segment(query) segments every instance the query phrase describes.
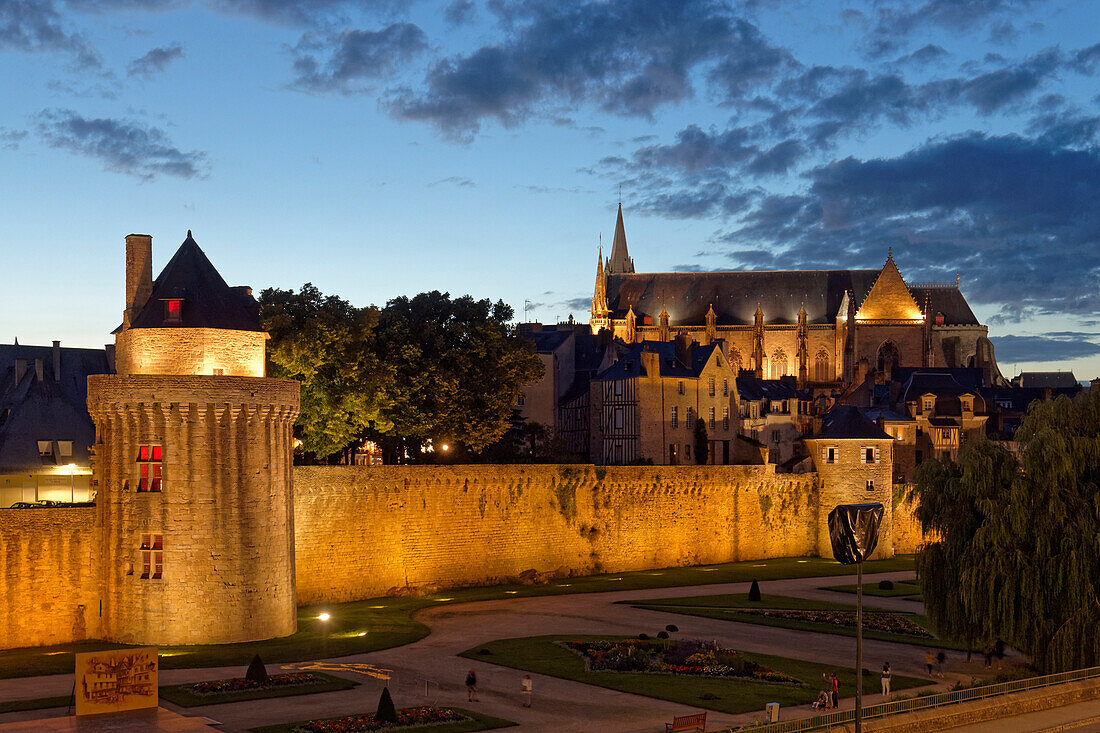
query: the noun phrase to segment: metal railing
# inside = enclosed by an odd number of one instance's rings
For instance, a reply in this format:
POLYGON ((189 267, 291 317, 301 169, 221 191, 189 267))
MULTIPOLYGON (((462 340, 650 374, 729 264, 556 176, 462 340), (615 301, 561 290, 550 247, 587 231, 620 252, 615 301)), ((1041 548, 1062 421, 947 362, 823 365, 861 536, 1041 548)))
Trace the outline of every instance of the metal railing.
MULTIPOLYGON (((914 697, 865 707, 862 714, 864 721, 940 707, 968 701, 983 699, 1087 679, 1100 678, 1100 666, 1084 669, 975 687, 944 693, 914 697)), ((798 733, 854 722, 854 708, 803 719, 776 723, 727 729, 731 731, 745 730, 754 733, 798 733)))

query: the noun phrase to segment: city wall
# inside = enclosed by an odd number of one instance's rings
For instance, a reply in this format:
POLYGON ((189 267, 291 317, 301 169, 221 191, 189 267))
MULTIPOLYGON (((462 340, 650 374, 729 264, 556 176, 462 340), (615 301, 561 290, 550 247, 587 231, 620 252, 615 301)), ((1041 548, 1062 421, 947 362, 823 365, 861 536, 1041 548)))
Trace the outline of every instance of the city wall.
POLYGON ((563 576, 813 554, 817 546, 817 475, 774 474, 774 466, 638 467, 464 465, 452 467, 299 467, 294 470, 296 575, 299 604, 334 602, 394 593, 513 580, 519 577, 563 576))
POLYGON ((49 645, 99 636, 99 568, 95 524, 95 507, 73 508, 12 509, 0 511, 0 582, 3 586, 3 596, 0 600, 0 648, 49 645))

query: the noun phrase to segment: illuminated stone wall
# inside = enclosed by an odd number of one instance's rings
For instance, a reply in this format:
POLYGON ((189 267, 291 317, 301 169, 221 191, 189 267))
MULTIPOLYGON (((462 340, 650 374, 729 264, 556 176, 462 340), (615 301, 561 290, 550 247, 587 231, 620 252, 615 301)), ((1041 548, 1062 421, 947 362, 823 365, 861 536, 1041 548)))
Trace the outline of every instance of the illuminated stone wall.
POLYGON ((116 366, 118 374, 195 375, 213 375, 215 369, 221 369, 224 376, 264 377, 266 336, 265 332, 198 328, 131 328, 116 335, 116 366))
POLYGON ((812 554, 818 545, 816 475, 774 474, 774 466, 639 467, 467 465, 451 467, 298 467, 294 469, 296 569, 299 603, 335 602, 399 592, 493 582, 514 578, 527 571, 563 576, 812 554))
POLYGON ((97 428, 95 471, 99 483, 96 507, 101 534, 103 637, 117 642, 168 644, 239 642, 293 634, 296 627, 291 469, 291 430, 298 408, 299 383, 290 380, 205 376, 89 376, 89 409, 97 428), (161 492, 139 492, 140 446, 162 447, 163 486, 161 492), (142 536, 146 533, 163 537, 163 577, 143 578, 142 536))
POLYGON ((917 504, 906 499, 902 492, 906 492, 910 489, 909 485, 900 485, 894 489, 896 497, 893 513, 893 542, 895 552, 899 554, 915 554, 927 540, 923 534, 920 524, 915 515, 917 504))
POLYGON ((0 582, 3 592, 0 602, 0 648, 49 645, 99 636, 99 571, 94 508, 0 509, 0 582))

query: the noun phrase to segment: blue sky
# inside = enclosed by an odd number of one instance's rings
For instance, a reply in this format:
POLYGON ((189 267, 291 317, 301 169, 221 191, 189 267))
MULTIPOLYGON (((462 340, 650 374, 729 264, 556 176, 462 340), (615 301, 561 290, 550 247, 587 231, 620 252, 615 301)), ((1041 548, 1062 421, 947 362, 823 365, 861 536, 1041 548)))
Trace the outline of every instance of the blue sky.
POLYGON ((0 0, 0 186, 4 200, 0 245, 7 276, 0 294, 0 341, 102 345, 121 318, 124 234, 150 233, 158 270, 190 230, 230 283, 295 288, 307 281, 362 305, 431 289, 504 300, 532 319, 587 318, 599 235, 610 238, 620 184, 631 253, 640 271, 880 266, 889 247, 910 281, 961 279, 964 292, 993 336, 1002 370, 1072 368, 1080 379, 1100 375, 1100 5, 1093 0, 852 0, 848 2, 665 0, 611 2, 469 0, 0 0))

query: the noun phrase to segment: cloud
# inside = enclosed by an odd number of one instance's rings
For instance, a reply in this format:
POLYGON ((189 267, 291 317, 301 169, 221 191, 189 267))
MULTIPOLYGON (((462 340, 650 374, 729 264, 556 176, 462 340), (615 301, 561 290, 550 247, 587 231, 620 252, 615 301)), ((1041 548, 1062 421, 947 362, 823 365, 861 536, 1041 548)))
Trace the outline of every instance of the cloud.
POLYGON ((370 87, 363 82, 375 81, 390 74, 400 65, 413 59, 427 48, 426 36, 417 25, 409 23, 395 23, 378 31, 348 30, 333 36, 319 37, 314 34, 307 34, 293 51, 295 57, 294 66, 297 76, 293 87, 310 91, 338 91, 346 93, 365 91, 370 87))
POLYGON ((206 166, 206 155, 200 152, 184 152, 173 146, 162 130, 128 121, 102 118, 87 119, 72 110, 44 110, 37 118, 37 132, 50 146, 101 160, 107 170, 128 174, 146 180, 151 180, 160 175, 168 175, 187 179, 203 176, 206 166))
POLYGON ((154 48, 141 57, 134 60, 128 65, 128 76, 142 76, 148 78, 165 70, 171 62, 184 57, 182 46, 177 44, 169 47, 160 47, 154 48))
POLYGON ((453 185, 459 187, 476 187, 475 182, 468 178, 456 176, 449 177, 434 181, 428 184, 429 187, 433 187, 441 185, 453 185))
POLYGON ((471 22, 475 15, 475 4, 470 0, 453 0, 447 6, 444 11, 444 18, 448 24, 454 27, 464 25, 471 22))
POLYGON ((898 58, 894 63, 901 65, 912 65, 918 67, 922 67, 939 62, 949 56, 948 52, 939 45, 931 44, 927 44, 916 51, 898 58))
POLYGON ((0 5, 0 50, 13 50, 30 53, 45 52, 63 52, 72 56, 74 66, 79 69, 99 68, 102 64, 99 54, 80 34, 67 31, 63 26, 62 17, 51 0, 1 0, 0 5))
POLYGON ((442 58, 429 69, 423 89, 395 89, 387 103, 398 118, 427 121, 451 138, 468 141, 488 118, 510 127, 556 104, 590 103, 614 114, 648 117, 661 107, 682 101, 694 95, 693 72, 704 64, 719 63, 711 78, 738 89, 764 80, 784 53, 766 44, 752 25, 734 17, 725 5, 714 0, 625 0, 618 2, 572 0, 555 3, 492 4, 506 35, 498 42, 482 46, 467 54, 442 58))
POLYGON ((22 140, 29 134, 24 130, 16 130, 4 127, 0 127, 0 147, 11 150, 17 150, 22 140))
POLYGON ((1098 335, 1093 333, 1062 332, 1057 335, 1039 336, 1023 336, 1011 335, 991 337, 998 361, 1005 364, 1023 362, 1061 362, 1100 355, 1100 345, 1093 341, 1098 335))
POLYGON ((1032 5, 1039 4, 1043 0, 931 0, 915 3, 910 0, 884 0, 875 4, 874 17, 874 26, 866 41, 865 49, 871 57, 876 57, 893 52, 907 44, 908 38, 931 26, 957 33, 965 33, 991 24, 991 33, 996 36, 996 29, 1004 30, 1002 26, 1015 14, 1032 5))

